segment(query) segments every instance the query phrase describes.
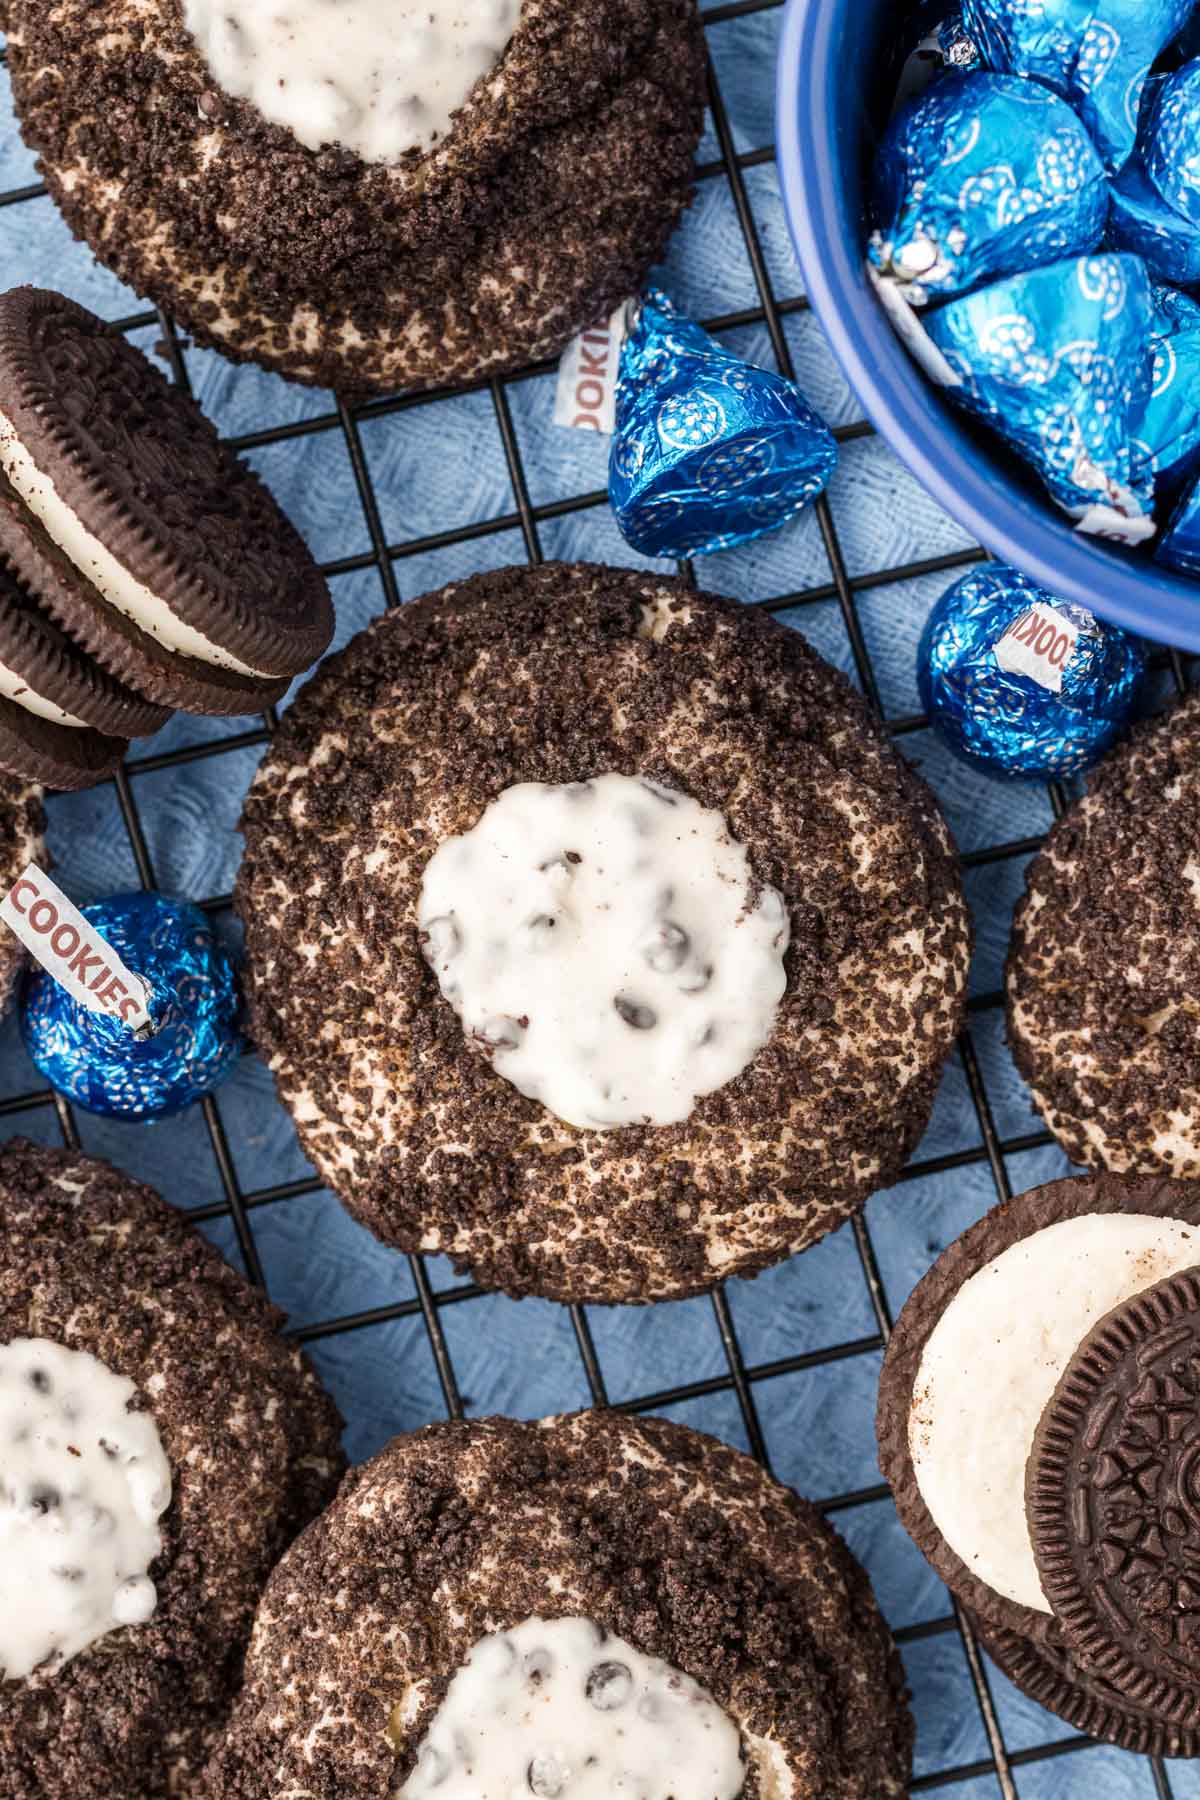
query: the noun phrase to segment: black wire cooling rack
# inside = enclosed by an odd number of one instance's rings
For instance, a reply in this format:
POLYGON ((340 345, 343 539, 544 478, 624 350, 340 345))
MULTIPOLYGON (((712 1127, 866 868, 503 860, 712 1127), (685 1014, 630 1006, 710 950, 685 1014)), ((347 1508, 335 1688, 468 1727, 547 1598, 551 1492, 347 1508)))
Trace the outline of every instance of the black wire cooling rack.
MULTIPOLYGON (((402 602, 397 566, 408 557, 519 529, 529 563, 543 560, 541 529, 548 521, 608 504, 604 490, 588 491, 540 505, 532 504, 507 391, 511 384, 551 370, 546 364, 458 387, 347 404, 298 421, 273 425, 229 439, 237 450, 250 451, 316 433, 340 433, 350 461, 370 542, 370 551, 324 563, 328 577, 375 568, 389 607, 402 602), (452 395, 489 394, 517 509, 455 530, 389 543, 360 435, 363 422, 431 406, 452 395)), ((853 1221, 855 1243, 876 1326, 870 1335, 757 1365, 747 1361, 724 1288, 710 1295, 726 1364, 722 1374, 619 1400, 619 1410, 642 1413, 723 1392, 734 1394, 751 1451, 765 1464, 769 1460, 754 1390, 766 1380, 881 1350, 893 1325, 869 1226, 861 1215, 853 1221)), ((783 320, 808 308, 806 298, 776 296, 747 187, 746 172, 775 162, 772 143, 738 152, 711 54, 708 71, 710 118, 719 156, 696 167, 699 183, 727 178, 759 300, 755 307, 703 320, 710 332, 764 326, 779 370, 790 378, 796 374, 783 320)), ((986 1665, 971 1629, 957 1604, 942 1616, 897 1630, 900 1645, 958 1633, 988 1745, 986 1758, 921 1773, 911 1792, 947 1791, 991 1777, 1005 1800, 1019 1800, 1021 1770, 1088 1749, 1092 1741, 1078 1735, 1012 1750, 1006 1744, 986 1665)), ((881 718, 885 714, 857 604, 862 592, 964 568, 985 555, 974 547, 851 576, 826 495, 814 507, 832 579, 752 603, 776 614, 837 602, 861 688, 881 718)), ((1004 1158, 1053 1144, 1047 1131, 1000 1135, 968 1021, 1003 1007, 998 990, 973 996, 959 1049, 979 1135, 973 1146, 910 1162, 901 1182, 986 1164, 998 1201, 1012 1193, 1004 1158)), ((294 1334, 307 1343, 418 1315, 428 1336, 447 1416, 462 1417, 464 1405, 441 1317, 444 1309, 468 1304, 485 1291, 466 1281, 435 1291, 421 1258, 409 1258, 415 1297, 306 1324, 294 1334)), ((211 1095, 200 1103, 225 1198, 188 1210, 191 1220, 230 1222, 251 1280, 267 1286, 253 1226, 256 1212, 321 1190, 316 1176, 247 1190, 240 1185, 217 1103, 211 1095)), ((266 744, 277 722, 273 708, 254 727, 211 741, 129 759, 112 779, 139 879, 146 889, 158 885, 136 798, 140 781, 152 773, 266 744)), ((52 1108, 65 1145, 80 1148, 80 1134, 71 1106, 63 1097, 43 1087, 0 1099, 0 1119, 16 1120, 52 1108)), ((592 1404, 610 1405, 604 1372, 584 1309, 568 1309, 592 1404)), ((157 323, 175 381, 191 387, 180 340, 170 318, 146 309, 114 321, 116 329, 132 332, 157 323)), ((1029 856, 1042 840, 1030 835, 972 850, 962 858, 966 870, 1029 856)), ((706 29, 780 9, 782 0, 735 0, 704 9, 706 29)), ((830 1518, 888 1496, 882 1483, 828 1497, 821 1508, 830 1518)), ((1180 694, 1187 689, 1187 669, 1178 651, 1164 650, 1155 660, 1180 694)), ((1143 1759, 1158 1800, 1180 1800, 1160 1759, 1143 1759)), ((46 193, 37 182, 0 193, 0 208, 19 206, 46 193)), ((928 719, 915 715, 884 720, 895 740, 923 730, 928 719)), ((873 435, 870 424, 861 421, 834 429, 840 442, 873 435)), ((199 902, 211 916, 230 911, 232 898, 224 893, 199 902)), ((1067 803, 1063 789, 1052 783, 1048 794, 1056 817, 1067 803)), ((693 567, 683 561, 679 573, 694 585, 693 567)), ((35 270, 18 269, 17 279, 35 277, 35 270)))

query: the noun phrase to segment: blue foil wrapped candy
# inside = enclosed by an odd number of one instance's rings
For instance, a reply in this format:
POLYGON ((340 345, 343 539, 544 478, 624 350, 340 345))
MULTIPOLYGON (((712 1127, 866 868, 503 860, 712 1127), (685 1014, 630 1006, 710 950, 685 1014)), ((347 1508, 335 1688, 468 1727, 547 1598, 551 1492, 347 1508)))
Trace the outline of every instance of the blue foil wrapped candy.
POLYGON ((1200 281, 1200 61, 1192 61, 1171 76, 1154 76, 1148 85, 1135 152, 1112 184, 1110 240, 1115 247, 1143 257, 1154 276, 1175 285, 1188 286, 1200 281))
POLYGON ((881 273, 899 278, 911 303, 962 293, 991 279, 1089 252, 1100 243, 1109 211, 1106 171, 1087 133, 1067 102, 1044 86, 1019 77, 982 72, 947 75, 894 118, 885 133, 875 165, 874 211, 878 226, 869 244, 869 258, 881 273))
POLYGON ((929 338, 944 360, 948 396, 988 423, 1039 474, 1054 500, 1086 531, 1134 543, 1154 535, 1150 473, 1134 466, 1129 427, 1149 391, 1150 359, 1147 353, 1152 315, 1150 285, 1144 267, 1135 257, 1104 254, 1052 265, 1001 281, 938 308, 925 319, 929 338))
POLYGON ((1152 285, 1151 370, 1149 393, 1130 421, 1136 473, 1147 472, 1154 478, 1156 504, 1170 503, 1178 494, 1180 487, 1200 466, 1200 303, 1171 288, 1156 284, 1152 285))
POLYGON ((1150 181, 1139 156, 1135 154, 1110 186, 1109 240, 1116 249, 1140 257, 1155 278, 1179 286, 1190 286, 1200 282, 1200 232, 1171 208, 1150 181))
POLYGON ((1195 227, 1200 227, 1200 58, 1187 64, 1163 82, 1142 131, 1142 156, 1148 178, 1166 203, 1195 227))
POLYGON ((141 892, 118 896, 79 909, 145 986, 152 1030, 143 1040, 116 1019, 81 1007, 46 971, 35 967, 25 982, 20 1025, 29 1055, 54 1088, 90 1112, 125 1119, 145 1120, 179 1112, 211 1089, 231 1071, 244 1046, 238 1022, 239 1000, 233 966, 200 908, 153 893, 141 892))
POLYGON ((918 683, 923 705, 934 726, 962 758, 993 773, 1028 779, 1066 778, 1086 768, 1105 754, 1129 724, 1143 682, 1147 658, 1140 640, 1097 619, 1083 607, 1055 598, 1007 564, 992 563, 981 566, 943 593, 930 612, 918 649, 918 683))
POLYGON ((1191 576, 1200 577, 1200 476, 1195 476, 1179 497, 1171 514, 1156 550, 1156 560, 1165 566, 1191 576))
POLYGON ((1070 102, 1084 122, 1110 173, 1120 170, 1133 150, 1144 83, 1153 63, 1186 24, 1196 0, 963 0, 964 23, 990 68, 1031 77, 1048 85, 1070 102))
POLYGON ((621 354, 609 475, 609 496, 620 530, 634 549, 647 556, 680 558, 710 553, 753 539, 794 517, 824 489, 837 463, 837 442, 791 381, 733 356, 697 325, 682 316, 662 292, 651 289, 637 305, 621 354))
POLYGON ((967 34, 960 7, 948 7, 947 0, 918 0, 917 5, 906 15, 898 45, 899 61, 893 110, 897 111, 925 91, 942 73, 954 70, 963 72, 983 66, 979 51, 967 34))

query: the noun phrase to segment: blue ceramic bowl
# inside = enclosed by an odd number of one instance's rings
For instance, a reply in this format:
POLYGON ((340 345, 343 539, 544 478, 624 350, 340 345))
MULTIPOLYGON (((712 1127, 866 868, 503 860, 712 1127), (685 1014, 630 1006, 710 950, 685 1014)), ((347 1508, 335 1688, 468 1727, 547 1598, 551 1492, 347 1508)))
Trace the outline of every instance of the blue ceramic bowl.
POLYGON ((865 192, 878 130, 888 111, 889 40, 903 11, 897 0, 787 0, 777 71, 777 145, 784 203, 809 298, 867 415, 937 502, 994 554, 1020 568, 1045 587, 1145 636, 1200 652, 1200 585, 1159 568, 1147 551, 1125 550, 1077 533, 1005 451, 959 416, 916 369, 892 330, 865 277, 865 192))

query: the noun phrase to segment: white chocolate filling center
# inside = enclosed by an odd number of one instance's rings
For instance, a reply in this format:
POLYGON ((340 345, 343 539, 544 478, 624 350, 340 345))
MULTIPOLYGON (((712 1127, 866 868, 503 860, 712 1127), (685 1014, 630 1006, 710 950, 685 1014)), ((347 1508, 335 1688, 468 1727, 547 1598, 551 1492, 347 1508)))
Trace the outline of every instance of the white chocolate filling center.
POLYGON ((184 19, 218 86, 231 97, 252 102, 267 121, 284 127, 311 150, 338 143, 369 163, 393 162, 409 150, 426 150, 446 135, 454 112, 466 102, 476 82, 496 66, 516 26, 521 0, 338 0, 238 0, 184 0, 184 19))
POLYGON ((135 1386, 89 1354, 45 1340, 22 1338, 0 1346, 0 1675, 21 1679, 51 1657, 63 1663, 118 1626, 143 1623, 153 1615, 158 1598, 147 1571, 162 1548, 158 1520, 171 1501, 171 1472, 154 1420, 148 1412, 128 1410, 135 1386))
POLYGON ((60 496, 51 478, 38 468, 6 414, 0 411, 0 467, 35 519, 103 599, 169 651, 247 676, 263 674, 231 655, 173 613, 168 604, 142 583, 93 535, 60 496))
POLYGON ((1109 1311, 1172 1274, 1200 1264, 1200 1230, 1177 1219, 1116 1213, 1083 1215, 1048 1226, 1004 1251, 960 1286, 927 1340, 914 1387, 909 1423, 909 1445, 919 1491, 943 1537, 972 1573, 1005 1598, 1039 1611, 1050 1612, 1038 1575, 1025 1512, 1025 1472, 1037 1426, 1066 1366, 1094 1325, 1109 1311))
POLYGON ((510 1631, 479 1640, 455 1675, 419 1749, 415 1768, 398 1792, 406 1800, 732 1800, 745 1782, 739 1734, 731 1719, 696 1681, 582 1618, 530 1619, 510 1631))
POLYGON ((501 1075, 564 1121, 585 1129, 685 1120, 700 1097, 734 1080, 768 1040, 786 984, 783 958, 790 937, 786 909, 774 888, 761 887, 751 907, 751 872, 746 850, 731 837, 723 816, 680 792, 621 774, 566 785, 516 784, 491 803, 471 831, 443 842, 426 867, 417 908, 424 949, 445 996, 501 1075))

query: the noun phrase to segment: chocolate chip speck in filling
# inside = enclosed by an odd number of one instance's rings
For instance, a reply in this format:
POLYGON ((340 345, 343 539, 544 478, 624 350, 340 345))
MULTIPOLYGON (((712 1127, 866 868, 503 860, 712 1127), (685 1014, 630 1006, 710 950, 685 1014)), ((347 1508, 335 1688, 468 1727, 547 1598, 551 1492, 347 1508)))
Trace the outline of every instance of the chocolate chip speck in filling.
MULTIPOLYGON (((321 670, 290 708, 247 796, 237 904, 246 928, 251 1026, 312 1160, 351 1210, 383 1240, 411 1250, 442 1251, 489 1285, 565 1299, 647 1301, 701 1290, 731 1272, 751 1273, 815 1241, 897 1173, 926 1123, 941 1068, 961 1018, 970 937, 952 843, 931 794, 889 746, 859 697, 799 636, 759 613, 659 578, 583 564, 490 573, 405 606, 374 624, 321 670), (609 773, 652 782, 721 815, 750 862, 749 906, 773 888, 787 911, 786 983, 768 1039, 743 1068, 674 1123, 579 1130, 505 1081, 484 1044, 469 1039, 430 962, 453 947, 452 921, 421 933, 421 880, 440 845, 473 830, 488 807, 516 783, 587 783, 609 773)), ((647 994, 631 987, 617 996, 641 1007, 647 994)))
MULTIPOLYGON (((656 1659, 702 1690, 739 1735, 746 1800, 897 1800, 906 1792, 912 1739, 901 1666, 862 1569, 812 1507, 775 1482, 749 1458, 673 1422, 591 1413, 532 1423, 496 1419, 435 1425, 399 1440, 350 1475, 333 1506, 284 1558, 264 1594, 247 1659, 245 1689, 201 1788, 205 1800, 274 1800, 293 1792, 315 1800, 389 1800, 402 1791, 424 1795, 437 1766, 417 1759, 423 1744, 450 1759, 442 1728, 453 1682, 486 1638, 500 1677, 514 1655, 548 1654, 543 1676, 553 1689, 554 1657, 592 1631, 595 1657, 640 1676, 642 1659, 656 1659)), ((543 1800, 599 1795, 559 1739, 530 1755, 528 1791, 543 1800)), ((616 1742, 614 1711, 600 1715, 597 1743, 616 1742)))
MULTIPOLYGON (((442 135, 429 106, 412 112, 412 149, 380 162, 371 106, 329 113, 330 143, 307 107, 292 121, 313 143, 258 108, 248 70, 214 43, 231 11, 202 0, 5 0, 0 8, 21 129, 68 224, 119 277, 166 308, 198 341, 304 381, 355 391, 441 385, 548 357, 639 289, 689 198, 705 96, 703 36, 695 0, 525 0, 510 34, 492 29, 478 79, 442 135), (238 93, 224 91, 213 61, 238 93)), ((329 92, 345 79, 351 55, 331 28, 316 41, 330 53, 329 92)), ((295 0, 298 24, 311 10, 311 0, 295 0)), ((253 5, 242 21, 270 25, 253 5)))

